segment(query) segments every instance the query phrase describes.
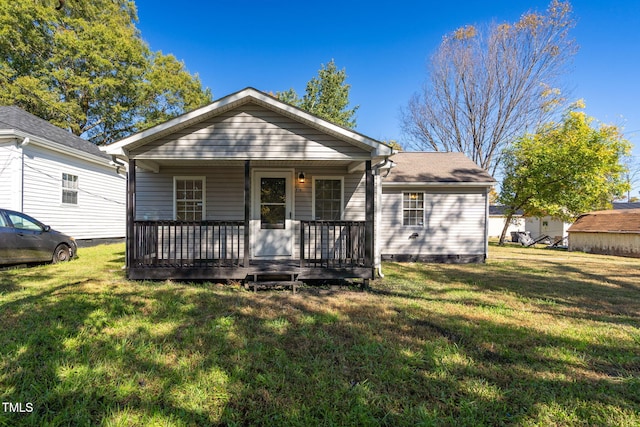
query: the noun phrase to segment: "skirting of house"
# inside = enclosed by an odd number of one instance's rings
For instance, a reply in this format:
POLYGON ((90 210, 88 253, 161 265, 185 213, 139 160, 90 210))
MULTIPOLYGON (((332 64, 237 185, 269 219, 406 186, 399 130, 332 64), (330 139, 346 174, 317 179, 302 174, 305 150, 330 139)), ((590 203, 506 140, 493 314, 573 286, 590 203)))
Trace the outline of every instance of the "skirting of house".
POLYGON ((460 254, 438 255, 425 255, 403 254, 382 254, 381 256, 383 261, 408 262, 438 263, 451 264, 478 263, 484 263, 486 258, 485 254, 460 254))

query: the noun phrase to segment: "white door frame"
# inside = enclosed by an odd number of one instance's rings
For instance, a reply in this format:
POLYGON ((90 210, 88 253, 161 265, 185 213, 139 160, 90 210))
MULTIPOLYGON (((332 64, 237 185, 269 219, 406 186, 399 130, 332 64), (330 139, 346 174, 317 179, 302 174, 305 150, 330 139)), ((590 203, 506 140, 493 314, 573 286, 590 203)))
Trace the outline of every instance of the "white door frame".
POLYGON ((295 169, 291 168, 256 168, 252 170, 252 179, 251 186, 252 190, 251 199, 250 257, 268 260, 271 259, 291 259, 294 255, 294 238, 295 198, 295 169), (261 194, 261 190, 260 179, 264 177, 286 178, 286 184, 285 229, 269 230, 261 230, 260 212, 261 194), (262 246, 262 240, 267 234, 277 236, 282 240, 283 244, 277 252, 269 254, 263 253, 267 248, 262 246))

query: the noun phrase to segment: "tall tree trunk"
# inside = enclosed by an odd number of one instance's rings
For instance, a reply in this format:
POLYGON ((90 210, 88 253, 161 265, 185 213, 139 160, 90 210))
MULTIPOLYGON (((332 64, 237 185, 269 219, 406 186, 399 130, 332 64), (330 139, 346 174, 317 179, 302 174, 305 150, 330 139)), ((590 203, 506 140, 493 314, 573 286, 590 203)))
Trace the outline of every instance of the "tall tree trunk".
POLYGON ((513 213, 509 213, 506 218, 504 226, 500 236, 499 243, 500 246, 504 246, 504 240, 508 229, 510 224, 513 217, 513 213))

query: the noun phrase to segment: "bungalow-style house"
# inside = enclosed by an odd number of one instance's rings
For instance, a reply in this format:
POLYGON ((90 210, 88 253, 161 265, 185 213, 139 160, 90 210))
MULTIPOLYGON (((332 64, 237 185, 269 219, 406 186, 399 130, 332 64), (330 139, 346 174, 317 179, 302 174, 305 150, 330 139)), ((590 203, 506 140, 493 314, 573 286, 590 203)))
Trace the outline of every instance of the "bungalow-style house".
MULTIPOLYGON (((389 227, 384 215, 408 216, 407 230, 413 232, 438 223, 430 221, 443 198, 431 198, 427 181, 409 191, 407 207, 385 200, 382 176, 394 174, 391 147, 352 130, 333 124, 252 88, 248 88, 103 148, 129 165, 127 262, 128 276, 133 279, 171 278, 184 279, 242 279, 280 272, 296 279, 372 278, 391 235, 398 229, 389 227)), ((478 217, 475 225, 484 231, 485 223, 478 217)), ((406 163, 404 159, 397 164, 401 169, 406 163)), ((403 255, 408 250, 397 244, 403 255)), ((395 187, 389 179, 389 193, 395 187)), ((438 192, 449 185, 443 182, 438 192)))
POLYGON ((590 212, 579 217, 571 226, 568 231, 569 235, 569 250, 600 254, 614 255, 632 257, 640 257, 640 209, 623 209, 621 210, 607 210, 590 212))
POLYGON ((15 106, 0 106, 0 207, 26 213, 57 230, 79 239, 121 238, 125 236, 126 226, 126 171, 123 165, 116 165, 110 157, 93 144, 15 106))

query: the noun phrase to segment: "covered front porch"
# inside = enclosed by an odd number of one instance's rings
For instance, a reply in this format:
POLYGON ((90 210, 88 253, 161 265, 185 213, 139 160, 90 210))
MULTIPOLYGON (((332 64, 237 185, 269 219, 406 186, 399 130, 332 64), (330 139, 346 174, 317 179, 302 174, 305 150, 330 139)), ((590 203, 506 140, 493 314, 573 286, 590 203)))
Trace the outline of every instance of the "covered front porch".
MULTIPOLYGON (((144 177, 143 186, 148 187, 162 176, 162 171, 150 171, 147 162, 141 168, 134 158, 129 163, 127 262, 128 277, 135 280, 153 279, 200 280, 250 280, 260 276, 283 275, 295 280, 325 280, 350 278, 371 279, 374 275, 374 176, 371 161, 362 162, 362 170, 352 171, 346 186, 347 164, 339 167, 313 167, 310 162, 290 168, 283 168, 281 163, 269 168, 267 162, 244 161, 222 166, 215 162, 193 170, 216 170, 216 175, 202 176, 202 189, 196 183, 192 191, 203 192, 202 199, 224 187, 234 192, 237 201, 242 200, 242 205, 225 206, 227 211, 244 212, 244 218, 215 219, 211 205, 203 218, 204 208, 197 213, 182 211, 181 202, 174 200, 174 219, 147 219, 149 207, 137 206, 145 200, 138 197, 139 177, 144 177), (339 207, 335 213, 328 208, 328 215, 344 219, 312 219, 327 214, 318 211, 323 202, 319 188, 321 182, 341 182, 339 207), (232 176, 243 168, 242 188, 239 182, 218 184, 218 176, 232 176), (344 209, 353 203, 358 207, 363 200, 364 213, 349 207, 346 215, 344 209), (304 182, 300 182, 302 169, 309 170, 304 182), (314 171, 323 170, 321 177, 314 171), (345 192, 344 186, 352 188, 345 192), (344 171, 344 176, 335 172, 344 171)), ((162 166, 167 174, 183 173, 183 166, 176 170, 162 166)), ((173 188, 177 198, 180 190, 173 188)))
POLYGON ((250 249, 244 242, 251 237, 244 232, 251 227, 245 227, 244 221, 208 221, 195 222, 185 221, 134 221, 134 226, 129 275, 130 279, 226 279, 243 280, 257 276, 286 275, 297 280, 356 278, 368 279, 372 277, 371 253, 366 248, 366 221, 296 221, 295 228, 299 233, 299 256, 295 259, 291 257, 252 257, 250 249))

